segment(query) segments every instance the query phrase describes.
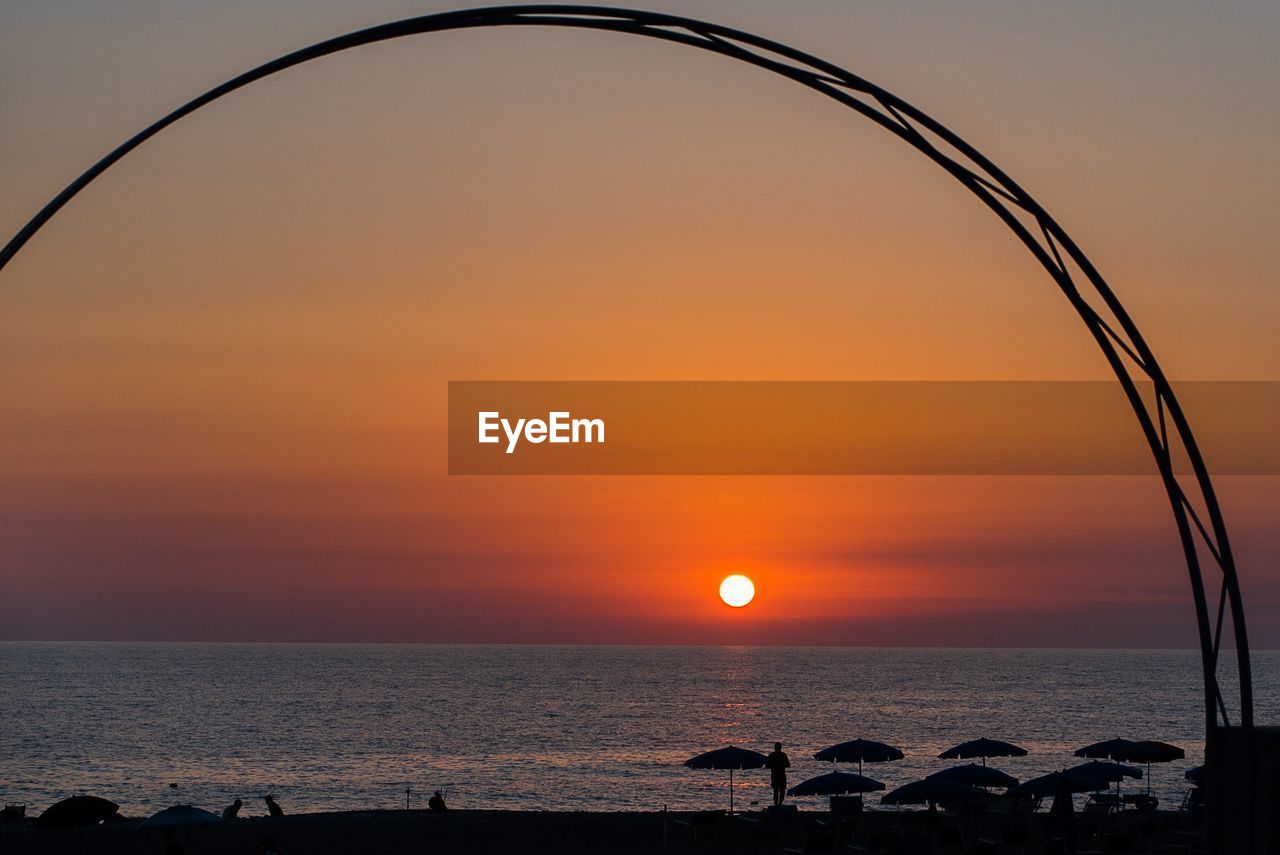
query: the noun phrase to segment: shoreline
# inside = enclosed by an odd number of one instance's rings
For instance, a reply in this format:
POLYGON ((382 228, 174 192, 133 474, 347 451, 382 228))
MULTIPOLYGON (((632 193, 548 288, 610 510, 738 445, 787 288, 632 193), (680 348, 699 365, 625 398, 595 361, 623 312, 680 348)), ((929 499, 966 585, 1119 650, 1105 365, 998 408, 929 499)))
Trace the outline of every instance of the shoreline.
MULTIPOLYGON (((816 839, 881 844, 880 852, 898 852, 903 838, 943 832, 961 836, 967 847, 1015 832, 1028 838, 1027 852, 1044 851, 1046 813, 1017 817, 939 817, 945 832, 926 830, 923 810, 868 811, 856 826, 835 827, 827 810, 802 811, 779 819, 755 811, 716 817, 721 812, 633 811, 450 810, 444 813, 400 809, 313 812, 274 817, 253 817, 178 830, 173 837, 183 855, 276 851, 285 855, 300 853, 439 853, 443 855, 507 855, 512 852, 564 855, 568 853, 681 853, 725 849, 746 852, 778 852, 785 848, 802 848, 816 839)), ((169 841, 164 831, 136 829, 137 819, 79 829, 51 830, 35 828, 31 821, 0 826, 0 850, 17 855, 166 853, 169 841)), ((1076 817, 1081 834, 1131 834, 1155 842, 1190 845, 1196 834, 1181 811, 1129 812, 1105 817, 1076 817)))

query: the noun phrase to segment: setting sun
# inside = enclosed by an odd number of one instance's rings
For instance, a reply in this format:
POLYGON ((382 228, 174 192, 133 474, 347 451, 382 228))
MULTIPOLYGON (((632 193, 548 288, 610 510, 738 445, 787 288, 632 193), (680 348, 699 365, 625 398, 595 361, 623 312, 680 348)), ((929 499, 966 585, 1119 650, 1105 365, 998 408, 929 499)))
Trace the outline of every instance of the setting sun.
POLYGON ((753 600, 755 593, 755 586, 751 579, 742 575, 732 575, 727 577, 720 583, 719 594, 721 598, 727 605, 738 609, 748 604, 753 600))

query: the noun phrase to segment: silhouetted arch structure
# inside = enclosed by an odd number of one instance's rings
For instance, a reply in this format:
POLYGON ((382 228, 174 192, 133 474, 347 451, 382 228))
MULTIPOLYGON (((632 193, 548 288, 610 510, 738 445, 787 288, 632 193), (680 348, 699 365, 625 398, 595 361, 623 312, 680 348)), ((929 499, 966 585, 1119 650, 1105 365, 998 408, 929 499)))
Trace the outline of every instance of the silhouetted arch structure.
POLYGON ((201 107, 248 84, 307 61, 360 46, 416 34, 485 27, 512 26, 572 27, 646 36, 709 51, 765 69, 814 90, 867 117, 930 158, 987 205, 1039 261, 1079 315, 1113 369, 1135 413, 1163 481, 1173 511, 1191 583, 1202 654, 1207 731, 1231 723, 1218 678, 1219 659, 1228 612, 1234 633, 1239 683, 1238 725, 1252 728, 1252 688, 1246 630, 1235 565, 1223 518, 1206 465, 1175 393, 1140 332, 1102 276, 1057 222, 1023 189, 967 142, 932 118, 891 93, 835 65, 773 41, 711 23, 651 12, 576 5, 516 5, 454 11, 405 19, 343 35, 294 52, 246 72, 193 99, 127 140, 91 167, 47 204, 0 252, 0 270, 56 212, 109 167, 158 132, 201 107), (1217 567, 1222 584, 1212 613, 1205 592, 1203 567, 1217 567), (1181 480, 1173 467, 1176 459, 1188 460, 1193 475, 1181 480))

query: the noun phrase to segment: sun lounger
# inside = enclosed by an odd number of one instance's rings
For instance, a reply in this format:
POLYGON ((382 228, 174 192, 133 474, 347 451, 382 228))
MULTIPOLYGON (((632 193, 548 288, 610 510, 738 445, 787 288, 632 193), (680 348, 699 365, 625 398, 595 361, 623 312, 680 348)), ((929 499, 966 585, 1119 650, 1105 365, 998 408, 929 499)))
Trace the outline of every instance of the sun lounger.
POLYGON ((1121 809, 1123 804, 1119 797, 1112 793, 1096 793, 1091 795, 1085 804, 1082 812, 1082 816, 1107 816, 1117 812, 1121 809))
POLYGON ((825 855, 832 852, 835 846, 835 838, 827 831, 819 828, 806 832, 802 846, 798 848, 785 848, 782 850, 790 855, 825 855))
POLYGON ((687 831, 694 840, 698 840, 708 837, 715 838, 718 834, 720 822, 725 815, 723 811, 716 811, 702 811, 691 814, 687 819, 674 819, 675 824, 687 831))
POLYGON ((1131 805, 1138 811, 1150 812, 1154 812, 1157 808, 1159 802, 1158 798, 1144 793, 1125 794, 1122 799, 1124 804, 1131 805))

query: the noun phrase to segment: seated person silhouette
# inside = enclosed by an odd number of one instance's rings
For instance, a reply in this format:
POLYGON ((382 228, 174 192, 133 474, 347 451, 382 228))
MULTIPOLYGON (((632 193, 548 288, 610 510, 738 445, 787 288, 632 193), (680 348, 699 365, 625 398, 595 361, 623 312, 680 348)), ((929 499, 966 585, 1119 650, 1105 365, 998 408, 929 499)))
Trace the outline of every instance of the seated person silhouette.
POLYGON ((223 810, 221 815, 223 820, 234 820, 238 818, 239 812, 243 805, 241 798, 237 798, 223 810))
POLYGON ((263 797, 269 811, 270 816, 275 817, 280 817, 284 815, 284 813, 282 809, 275 800, 273 795, 270 794, 263 797))
POLYGON ((446 805, 440 790, 436 790, 433 795, 428 801, 428 807, 431 812, 443 812, 447 810, 446 805))

